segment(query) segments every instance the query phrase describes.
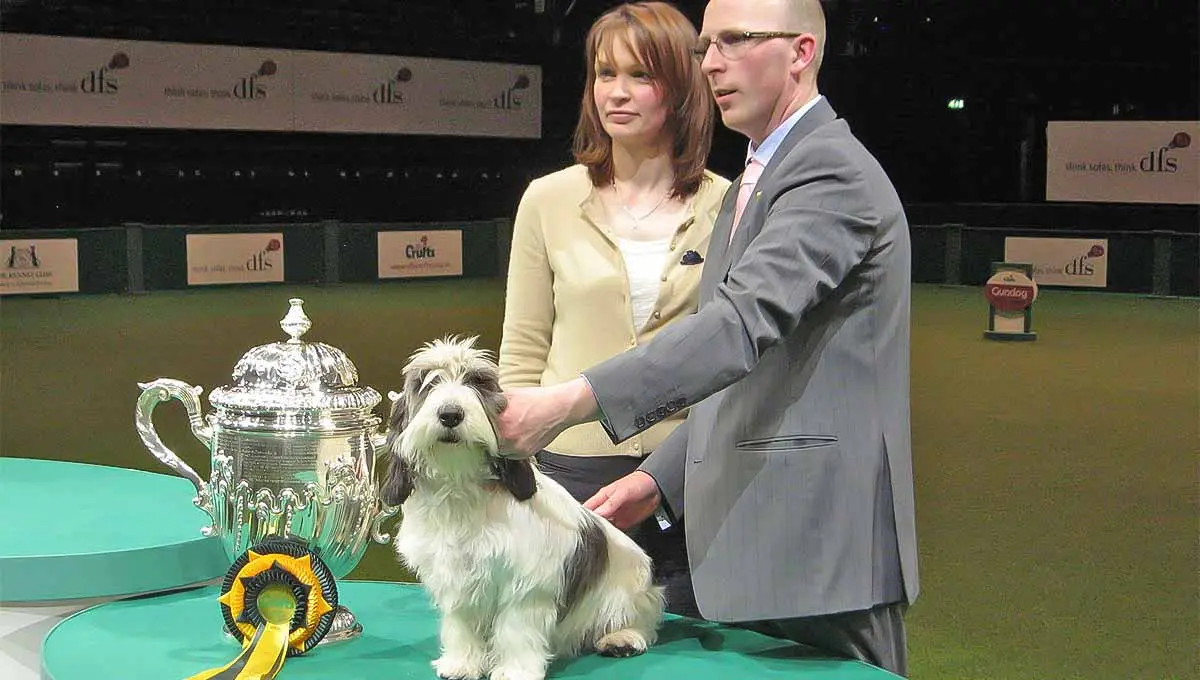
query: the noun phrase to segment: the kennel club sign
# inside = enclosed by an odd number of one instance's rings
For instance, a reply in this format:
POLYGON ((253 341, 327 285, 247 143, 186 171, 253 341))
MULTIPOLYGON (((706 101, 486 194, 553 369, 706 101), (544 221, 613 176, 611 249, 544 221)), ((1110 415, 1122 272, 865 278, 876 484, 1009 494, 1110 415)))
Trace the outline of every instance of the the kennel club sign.
POLYGON ((1200 121, 1054 121, 1047 124, 1047 163, 1046 198, 1051 201, 1115 202, 1177 204, 1200 204, 1200 121))
POLYGON ((413 134, 524 138, 541 137, 541 68, 516 64, 260 48, 0 33, 0 81, 4 103, 0 115, 3 124, 413 134))
POLYGON ((1107 239, 1008 237, 1005 241, 1005 261, 1027 263, 1033 266, 1033 278, 1041 285, 1104 288, 1107 284, 1107 269, 1108 243, 1107 239))
POLYGON ((429 231, 381 231, 377 233, 378 256, 378 275, 380 279, 446 276, 462 276, 463 269, 462 230, 433 230, 429 231))
POLYGON ((188 234, 186 240, 188 285, 199 285, 280 282, 284 281, 284 241, 282 233, 257 233, 253 234, 188 234))
POLYGON ((0 240, 0 295, 75 292, 79 291, 78 274, 78 245, 76 239, 35 239, 31 240, 0 240))

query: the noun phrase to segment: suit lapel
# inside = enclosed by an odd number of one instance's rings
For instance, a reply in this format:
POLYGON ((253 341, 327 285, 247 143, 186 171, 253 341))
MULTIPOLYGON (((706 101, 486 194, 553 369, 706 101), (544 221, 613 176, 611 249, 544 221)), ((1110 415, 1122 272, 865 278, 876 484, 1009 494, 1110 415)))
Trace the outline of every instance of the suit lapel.
MULTIPOLYGON (((786 136, 774 153, 764 170, 744 211, 743 222, 739 227, 723 253, 725 256, 721 264, 719 280, 723 280, 734 263, 741 258, 755 235, 760 231, 765 215, 757 204, 766 187, 771 183, 775 170, 803 139, 818 128, 835 120, 837 116, 826 98, 822 98, 809 111, 805 113, 786 136)), ((731 222, 735 201, 728 201, 722 207, 722 217, 731 222)), ((736 197, 736 185, 730 187, 736 197)), ((730 241, 726 230, 726 241, 730 241)))
POLYGON ((699 300, 701 304, 710 298, 717 285, 723 277, 722 271, 727 271, 726 259, 737 193, 740 183, 740 176, 728 188, 723 198, 721 207, 715 220, 711 235, 699 286, 699 300))

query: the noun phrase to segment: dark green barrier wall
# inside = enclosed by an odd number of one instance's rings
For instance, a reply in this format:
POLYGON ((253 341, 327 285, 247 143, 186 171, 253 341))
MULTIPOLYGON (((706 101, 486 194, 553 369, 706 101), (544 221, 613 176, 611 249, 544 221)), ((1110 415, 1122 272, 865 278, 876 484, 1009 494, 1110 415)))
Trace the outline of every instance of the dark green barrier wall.
POLYGON ((913 256, 912 269, 912 281, 919 283, 941 283, 947 280, 946 273, 946 229, 940 226, 932 227, 913 225, 910 229, 913 256))
POLYGON ((1171 253, 1169 265, 1170 277, 1170 293, 1174 295, 1191 296, 1200 296, 1200 235, 1176 235, 1172 237, 1167 237, 1171 243, 1171 253))
MULTIPOLYGON (((1197 238, 1191 235, 1174 233, 1164 237, 1161 232, 1116 232, 1094 231, 1048 232, 1043 230, 963 227, 961 231, 961 278, 958 283, 981 286, 991 275, 991 263, 1004 260, 1006 237, 1020 237, 1108 239, 1107 290, 1116 292, 1165 294, 1197 296, 1200 292, 1197 288, 1197 238), (1169 284, 1162 290, 1156 290, 1155 272, 1156 248, 1162 249, 1165 245, 1168 249, 1160 255, 1166 262, 1169 284)), ((919 282, 938 282, 938 279, 918 278, 919 264, 927 272, 933 269, 936 256, 920 250, 923 244, 915 235, 929 231, 931 227, 914 227, 914 279, 919 282), (930 264, 921 260, 930 257, 930 264)), ((940 246, 943 256, 947 247, 945 239, 957 225, 947 225, 940 230, 944 238, 940 246)), ((924 244, 926 248, 939 246, 924 244)))
MULTIPOLYGON (((377 234, 382 231, 419 231, 454 229, 462 231, 464 278, 489 278, 503 275, 511 232, 509 220, 485 221, 413 223, 349 223, 331 222, 279 225, 127 225, 117 228, 23 231, 3 231, 0 239, 78 238, 81 293, 100 293, 187 288, 186 243, 187 234, 250 233, 284 233, 286 283, 370 282, 378 279, 377 234)), ((1004 238, 1011 236, 1090 238, 1108 238, 1108 291, 1200 296, 1200 235, 1175 231, 1123 231, 1100 229, 1052 231, 1039 227, 912 223, 913 282, 982 285, 991 274, 991 263, 1004 260, 1004 238)))

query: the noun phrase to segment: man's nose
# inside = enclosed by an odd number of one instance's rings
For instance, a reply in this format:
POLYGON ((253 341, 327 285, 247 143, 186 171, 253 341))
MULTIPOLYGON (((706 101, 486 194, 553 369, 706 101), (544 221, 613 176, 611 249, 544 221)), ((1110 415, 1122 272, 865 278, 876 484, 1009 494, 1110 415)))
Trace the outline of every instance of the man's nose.
POLYGON ((701 61, 700 65, 702 73, 709 74, 718 70, 724 66, 724 61, 719 51, 716 47, 715 43, 710 43, 701 61))

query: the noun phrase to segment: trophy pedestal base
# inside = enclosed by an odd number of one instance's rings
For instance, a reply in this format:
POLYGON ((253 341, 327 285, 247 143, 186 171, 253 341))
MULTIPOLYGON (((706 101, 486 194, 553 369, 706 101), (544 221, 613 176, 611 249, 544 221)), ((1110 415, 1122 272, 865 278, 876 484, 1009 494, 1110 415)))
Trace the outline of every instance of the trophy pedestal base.
POLYGON ((325 646, 358 638, 363 633, 363 626, 349 609, 339 604, 335 610, 334 620, 330 629, 318 644, 318 646, 325 646))
MULTIPOLYGON (((316 646, 327 646, 340 642, 352 640, 361 636, 363 632, 363 627, 354 614, 346 607, 339 605, 335 608, 334 620, 329 630, 316 646)), ((226 639, 239 644, 239 636, 226 627, 224 633, 226 639)))

